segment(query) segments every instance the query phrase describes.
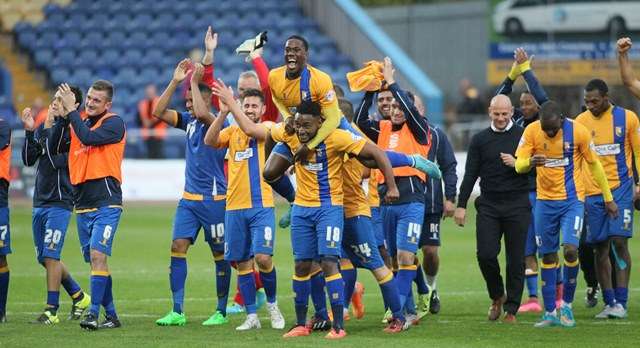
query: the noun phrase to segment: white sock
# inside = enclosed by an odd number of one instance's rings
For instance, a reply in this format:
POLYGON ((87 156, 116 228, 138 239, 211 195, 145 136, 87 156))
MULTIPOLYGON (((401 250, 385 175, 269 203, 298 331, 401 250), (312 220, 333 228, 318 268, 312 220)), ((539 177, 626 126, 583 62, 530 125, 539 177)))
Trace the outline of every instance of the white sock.
POLYGON ((562 301, 562 306, 568 306, 566 307, 572 308, 572 303, 568 303, 563 300, 562 301))
POLYGON ((432 276, 426 275, 426 281, 428 286, 431 291, 436 290, 436 277, 438 276, 432 276))

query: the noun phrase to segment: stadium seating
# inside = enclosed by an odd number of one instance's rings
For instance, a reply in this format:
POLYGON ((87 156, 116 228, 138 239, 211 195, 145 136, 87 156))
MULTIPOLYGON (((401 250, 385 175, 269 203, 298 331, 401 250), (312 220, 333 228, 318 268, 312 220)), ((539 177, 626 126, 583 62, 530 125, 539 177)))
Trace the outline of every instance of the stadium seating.
POLYGON ((322 34, 316 24, 304 15, 296 0, 247 0, 239 2, 232 0, 201 1, 191 0, 115 0, 109 1, 75 0, 66 5, 38 0, 30 0, 31 10, 37 3, 45 17, 38 25, 21 20, 13 28, 17 44, 31 56, 35 67, 47 72, 52 87, 61 82, 70 82, 85 88, 96 78, 112 79, 116 87, 114 110, 124 117, 129 126, 136 126, 136 103, 143 95, 144 86, 152 82, 161 88, 170 80, 174 66, 194 48, 202 49, 204 34, 209 24, 219 33, 219 43, 215 59, 216 75, 234 87, 240 72, 252 68, 243 58, 235 55, 234 49, 244 40, 254 36, 262 30, 268 30, 269 41, 264 57, 270 67, 282 64, 282 48, 285 38, 295 33, 304 35, 311 43, 310 59, 313 64, 331 74, 337 84, 346 85, 345 72, 354 69, 349 58, 340 53, 331 39, 322 34))
POLYGON ((0 118, 8 119, 12 117, 9 116, 15 115, 15 110, 12 99, 12 81, 11 76, 2 64, 0 60, 0 118))

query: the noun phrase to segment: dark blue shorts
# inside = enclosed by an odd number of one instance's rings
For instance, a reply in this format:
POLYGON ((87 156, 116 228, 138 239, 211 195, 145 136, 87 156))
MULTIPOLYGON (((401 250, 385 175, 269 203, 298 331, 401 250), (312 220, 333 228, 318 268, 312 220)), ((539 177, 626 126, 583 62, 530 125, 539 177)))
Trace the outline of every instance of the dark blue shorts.
POLYGON ((440 233, 440 225, 442 218, 442 213, 437 213, 433 214, 429 213, 425 214, 422 229, 418 247, 428 246, 441 246, 440 233))
POLYGON ((576 199, 570 200, 536 200, 536 211, 534 216, 536 233, 536 237, 539 253, 542 255, 558 252, 560 244, 560 232, 562 235, 562 244, 569 244, 578 247, 584 218, 584 203, 576 199))
POLYGON ((416 253, 422 229, 422 225, 424 217, 424 203, 420 202, 413 202, 411 203, 392 205, 382 205, 381 210, 388 251, 391 256, 396 256, 398 250, 401 250, 416 253))
POLYGON ((32 226, 33 238, 36 251, 36 256, 39 263, 43 263, 45 258, 60 260, 63 247, 67 231, 71 216, 71 211, 69 210, 57 207, 47 207, 45 208, 33 208, 32 213, 32 226))
POLYGON ((250 259, 256 254, 260 254, 273 255, 273 250, 275 242, 275 212, 274 208, 249 208, 251 209, 228 210, 225 215, 225 226, 227 233, 225 239, 225 252, 224 259, 230 261, 245 261, 250 259))
POLYGON ((611 237, 620 237, 631 238, 633 233, 633 215, 634 211, 633 202, 633 195, 634 186, 632 180, 627 180, 611 192, 618 207, 618 217, 614 219, 610 218, 606 212, 602 195, 587 196, 585 200, 585 208, 587 215, 586 221, 587 225, 587 231, 586 242, 590 244, 600 243, 607 240, 611 237))
POLYGON ((0 210, 0 256, 11 254, 12 252, 10 245, 11 245, 10 227, 9 216, 9 207, 2 207, 0 210))
POLYGON ((342 206, 320 207, 305 207, 294 204, 292 208, 291 217, 291 242, 294 256, 294 260, 313 259, 318 259, 323 256, 341 256, 344 214, 342 206))
POLYGON ((224 252, 225 225, 224 225, 226 200, 206 200, 200 201, 181 199, 176 210, 173 228, 173 240, 180 239, 190 239, 192 244, 196 241, 199 233, 202 228, 205 232, 204 237, 206 242, 209 244, 212 250, 220 253, 224 252))
POLYGON ((366 216, 356 216, 344 219, 344 230, 342 243, 343 253, 343 257, 348 257, 356 267, 374 270, 385 265, 380 255, 376 242, 370 218, 366 216))
POLYGON ((109 256, 111 255, 113 242, 117 229, 122 211, 122 208, 116 207, 102 207, 97 210, 77 214, 77 218, 78 233, 83 255, 86 262, 90 262, 90 250, 96 250, 109 256))

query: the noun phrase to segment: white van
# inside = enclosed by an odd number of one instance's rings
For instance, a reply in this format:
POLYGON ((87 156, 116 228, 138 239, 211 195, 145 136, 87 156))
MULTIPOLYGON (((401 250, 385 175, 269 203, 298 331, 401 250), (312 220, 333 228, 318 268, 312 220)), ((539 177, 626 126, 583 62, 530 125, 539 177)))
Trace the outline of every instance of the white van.
POLYGON ((493 15, 493 26, 496 32, 510 36, 528 33, 561 32, 598 32, 607 31, 616 35, 628 30, 640 30, 640 1, 618 0, 613 1, 575 0, 506 0, 496 5, 493 15))

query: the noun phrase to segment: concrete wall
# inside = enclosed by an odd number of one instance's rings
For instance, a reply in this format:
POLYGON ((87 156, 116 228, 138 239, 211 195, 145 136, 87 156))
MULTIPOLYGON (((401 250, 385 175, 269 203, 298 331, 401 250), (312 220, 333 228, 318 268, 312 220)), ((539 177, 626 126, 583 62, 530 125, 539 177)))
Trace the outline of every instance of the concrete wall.
POLYGON ((488 1, 471 1, 462 3, 382 7, 368 8, 368 13, 427 74, 442 91, 448 103, 457 98, 458 82, 463 78, 468 78, 479 87, 485 85, 486 77, 486 61, 488 57, 488 42, 489 38, 488 21, 488 1))

